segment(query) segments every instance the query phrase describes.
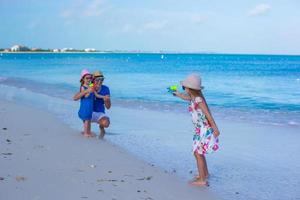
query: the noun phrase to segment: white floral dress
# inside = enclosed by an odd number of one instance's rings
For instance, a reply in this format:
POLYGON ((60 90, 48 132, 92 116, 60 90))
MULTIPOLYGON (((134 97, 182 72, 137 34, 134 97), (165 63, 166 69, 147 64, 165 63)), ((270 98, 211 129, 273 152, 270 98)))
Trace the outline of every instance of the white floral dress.
POLYGON ((209 153, 211 153, 217 151, 219 147, 218 142, 218 138, 215 138, 213 134, 213 130, 208 121, 206 117, 198 105, 203 101, 201 97, 197 97, 193 100, 191 100, 189 107, 189 112, 191 113, 192 119, 194 126, 193 147, 193 153, 197 153, 203 155, 209 153))

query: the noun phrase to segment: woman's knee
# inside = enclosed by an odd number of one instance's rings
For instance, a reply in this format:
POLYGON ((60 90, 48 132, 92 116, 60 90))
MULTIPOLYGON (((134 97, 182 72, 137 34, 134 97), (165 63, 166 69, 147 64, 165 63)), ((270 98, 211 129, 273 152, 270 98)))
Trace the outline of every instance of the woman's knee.
POLYGON ((109 119, 105 117, 105 118, 100 119, 100 123, 99 121, 100 126, 107 128, 108 127, 110 123, 109 119))

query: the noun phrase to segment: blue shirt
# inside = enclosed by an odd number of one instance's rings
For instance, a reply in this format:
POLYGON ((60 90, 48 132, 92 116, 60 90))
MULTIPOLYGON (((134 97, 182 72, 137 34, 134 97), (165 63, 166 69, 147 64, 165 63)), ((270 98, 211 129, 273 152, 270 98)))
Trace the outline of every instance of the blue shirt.
MULTIPOLYGON (((94 112, 100 112, 105 113, 104 99, 95 97, 93 109, 94 112)), ((103 96, 110 95, 110 91, 108 86, 102 85, 101 88, 101 90, 97 93, 103 96)))

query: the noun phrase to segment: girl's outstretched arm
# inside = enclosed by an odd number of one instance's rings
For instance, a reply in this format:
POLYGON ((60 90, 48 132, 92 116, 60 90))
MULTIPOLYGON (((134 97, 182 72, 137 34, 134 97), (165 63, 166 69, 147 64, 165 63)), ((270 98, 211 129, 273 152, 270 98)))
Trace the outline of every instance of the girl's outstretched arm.
POLYGON ((187 95, 182 94, 182 93, 175 91, 177 92, 173 92, 173 95, 178 97, 182 99, 187 101, 191 101, 191 97, 187 95))
POLYGON ((213 133, 215 137, 217 137, 221 134, 220 133, 217 126, 211 113, 209 109, 205 100, 206 99, 202 99, 202 100, 198 105, 199 107, 202 111, 206 117, 209 123, 213 129, 214 130, 213 133))

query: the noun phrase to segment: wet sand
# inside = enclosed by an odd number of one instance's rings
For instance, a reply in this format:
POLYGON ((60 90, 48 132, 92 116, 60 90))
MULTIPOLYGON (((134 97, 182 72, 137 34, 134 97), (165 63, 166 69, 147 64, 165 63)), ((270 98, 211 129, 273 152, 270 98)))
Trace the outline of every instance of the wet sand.
POLYGON ((95 138, 88 139, 81 136, 77 131, 70 128, 51 114, 36 108, 27 107, 4 101, 0 101, 0 164, 1 168, 0 177, 0 199, 21 199, 36 200, 40 199, 44 200, 49 199, 119 199, 123 200, 146 199, 160 199, 164 200, 169 199, 213 199, 211 194, 208 188, 197 188, 189 186, 173 174, 169 174, 157 167, 143 161, 120 148, 106 141, 102 141, 95 138))

